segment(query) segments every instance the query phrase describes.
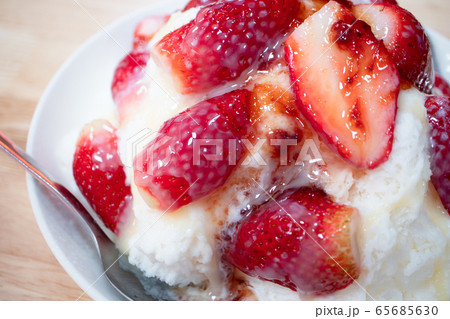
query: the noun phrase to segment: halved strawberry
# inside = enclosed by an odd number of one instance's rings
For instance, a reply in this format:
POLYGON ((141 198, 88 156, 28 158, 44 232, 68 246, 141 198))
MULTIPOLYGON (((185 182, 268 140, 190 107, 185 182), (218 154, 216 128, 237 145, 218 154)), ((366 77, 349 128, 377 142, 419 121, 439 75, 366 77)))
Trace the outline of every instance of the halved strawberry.
POLYGON ((248 104, 250 92, 243 90, 239 90, 201 102, 164 123, 160 129, 157 136, 134 160, 135 182, 149 205, 163 210, 172 211, 206 195, 223 185, 245 152, 239 139, 247 134, 249 126, 248 104))
POLYGON ((444 206, 450 214, 450 97, 440 97, 432 96, 427 99, 425 105, 427 110, 428 120, 430 124, 431 146, 430 155, 432 175, 431 179, 441 199, 444 206))
POLYGON ((148 50, 140 50, 136 51, 133 51, 129 54, 120 62, 115 71, 111 88, 113 98, 118 108, 119 118, 121 121, 125 118, 131 104, 139 97, 138 93, 142 90, 142 87, 147 85, 147 82, 143 80, 145 73, 145 68, 150 57, 150 54, 148 50))
POLYGON ((399 79, 398 72, 383 43, 375 38, 367 24, 357 20, 348 9, 338 3, 331 1, 297 28, 286 41, 286 58, 288 62, 299 109, 308 120, 319 135, 343 158, 359 168, 374 168, 387 160, 391 151, 399 90, 399 79))
POLYGON ((321 190, 307 188, 303 188, 296 191, 283 194, 276 200, 267 203, 253 211, 238 224, 235 232, 225 249, 225 259, 246 274, 279 284, 302 293, 311 294, 327 294, 344 288, 351 284, 359 275, 356 247, 352 247, 352 234, 351 225, 353 217, 358 212, 353 208, 335 203, 321 190))
POLYGON ((144 19, 137 25, 134 32, 133 45, 133 51, 141 50, 145 50, 149 42, 153 37, 159 30, 168 20, 170 16, 168 15, 164 15, 160 16, 151 16, 144 19))
POLYGON ((190 0, 183 10, 184 11, 191 9, 191 8, 200 7, 206 6, 214 3, 224 1, 222 0, 190 0))
POLYGON ((445 96, 450 97, 450 86, 446 80, 440 75, 436 73, 435 78, 435 88, 434 86, 433 93, 436 95, 445 96))
POLYGON ((190 93, 204 91, 248 75, 257 69, 260 64, 270 59, 274 52, 279 46, 280 39, 287 31, 296 16, 299 5, 298 0, 277 0, 273 1, 265 0, 258 1, 246 0, 230 0, 210 5, 201 9, 194 20, 165 36, 156 46, 152 55, 160 66, 169 69, 178 90, 182 93, 190 93))
POLYGON ((86 125, 83 129, 77 142, 73 163, 73 175, 80 190, 93 209, 101 219, 107 228, 117 234, 120 232, 120 226, 125 223, 132 209, 132 196, 130 187, 127 183, 124 168, 117 150, 117 140, 116 131, 109 122, 102 120, 96 120, 86 125))
POLYGON ((388 4, 374 4, 370 5, 364 4, 353 7, 353 12, 356 17, 368 23, 376 37, 384 42, 399 71, 400 77, 409 81, 420 90, 429 94, 433 86, 434 80, 434 74, 431 50, 429 40, 422 26, 414 16, 408 11, 396 5, 388 4))
POLYGON ((120 122, 124 121, 129 111, 131 106, 136 105, 138 100, 143 96, 142 92, 145 92, 149 82, 144 79, 146 65, 150 57, 150 53, 148 48, 148 44, 155 34, 161 27, 168 20, 169 16, 155 16, 147 17, 138 24, 134 32, 133 49, 118 65, 114 73, 113 80, 111 86, 112 97, 118 108, 120 122))

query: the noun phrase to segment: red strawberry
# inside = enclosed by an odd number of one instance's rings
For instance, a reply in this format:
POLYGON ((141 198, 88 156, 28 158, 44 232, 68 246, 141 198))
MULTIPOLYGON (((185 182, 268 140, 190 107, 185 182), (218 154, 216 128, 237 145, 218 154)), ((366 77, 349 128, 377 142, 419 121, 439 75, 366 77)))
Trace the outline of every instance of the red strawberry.
POLYGON ((184 11, 186 11, 192 8, 203 6, 207 6, 207 5, 211 4, 222 1, 220 0, 191 0, 186 6, 183 10, 184 11))
POLYGON ((93 209, 101 219, 107 228, 117 234, 120 232, 120 225, 125 222, 131 210, 132 196, 130 187, 127 183, 124 168, 117 150, 117 139, 116 132, 109 122, 101 120, 96 120, 86 125, 83 129, 79 137, 74 155, 73 168, 73 175, 80 190, 93 209))
POLYGON ((434 93, 437 95, 450 97, 450 86, 446 80, 441 76, 438 74, 436 74, 435 77, 435 82, 434 93))
POLYGON ((373 32, 377 38, 383 41, 390 54, 397 66, 400 76, 414 84, 417 88, 426 93, 431 93, 434 81, 434 75, 431 50, 429 40, 422 26, 414 16, 408 11, 396 5, 388 4, 376 4, 372 5, 358 5, 353 8, 353 12, 358 18, 367 22, 372 28, 373 32))
POLYGON ((111 89, 113 98, 118 107, 119 117, 122 120, 126 115, 130 104, 129 101, 134 99, 139 98, 138 93, 141 88, 147 84, 143 80, 145 73, 145 68, 150 55, 149 51, 145 50, 139 50, 137 51, 133 51, 122 60, 115 70, 111 89))
POLYGON ((135 29, 134 33, 133 46, 133 50, 145 50, 149 42, 153 37, 157 33, 161 27, 163 25, 167 22, 170 16, 168 14, 163 16, 151 16, 144 19, 139 23, 135 29))
POLYGON ((119 105, 123 98, 128 97, 131 93, 130 91, 140 90, 134 85, 139 82, 143 77, 145 68, 150 57, 150 54, 147 47, 148 43, 158 31, 164 23, 166 23, 169 17, 168 15, 164 16, 155 16, 147 17, 138 24, 134 31, 133 50, 120 62, 115 71, 111 89, 114 101, 119 105))
POLYGON ((201 102, 164 123, 159 131, 159 135, 147 146, 145 150, 134 159, 135 183, 139 187, 150 206, 155 206, 163 210, 172 211, 208 194, 223 185, 245 152, 238 138, 246 136, 249 123, 248 106, 250 92, 243 90, 239 90, 201 102), (215 154, 219 154, 217 158, 212 158, 215 154))
POLYGON ((296 16, 299 5, 298 0, 277 0, 273 1, 265 0, 258 1, 246 0, 230 0, 210 5, 201 9, 194 20, 164 37, 156 46, 153 56, 158 64, 165 68, 169 67, 179 92, 188 93, 204 91, 248 75, 257 68, 259 64, 269 59, 279 45, 280 39, 287 31, 296 16))
POLYGON ((441 199, 444 206, 450 214, 450 97, 440 97, 432 96, 427 99, 425 105, 427 110, 428 120, 430 124, 431 146, 431 163, 432 177, 431 179, 441 199))
POLYGON ((161 27, 168 20, 169 16, 152 16, 146 18, 139 23, 136 28, 134 33, 133 50, 120 62, 115 71, 111 87, 113 99, 117 105, 119 113, 119 118, 120 122, 124 121, 130 109, 130 105, 137 105, 137 101, 143 96, 142 92, 146 92, 146 88, 149 82, 144 79, 146 65, 150 57, 150 53, 148 49, 148 44, 155 34, 161 27))
POLYGON ((225 251, 225 259, 246 274, 276 283, 297 291, 308 294, 326 294, 345 288, 358 278, 359 274, 355 251, 356 247, 352 247, 352 232, 351 227, 352 215, 357 213, 355 209, 334 203, 323 191, 307 188, 303 188, 293 193, 289 192, 281 196, 275 201, 268 202, 255 210, 239 223, 233 236, 225 251))
POLYGON ((116 68, 114 75, 111 89, 112 91, 113 98, 116 103, 120 103, 121 98, 129 94, 129 90, 144 76, 145 72, 144 73, 150 55, 148 51, 133 51, 125 57, 116 68))
POLYGON ((286 58, 288 62, 299 109, 311 124, 318 134, 343 158, 359 168, 374 168, 387 160, 391 151, 399 90, 399 78, 395 65, 382 42, 376 39, 367 24, 362 21, 357 21, 348 9, 338 3, 331 1, 297 28, 286 41, 286 58))

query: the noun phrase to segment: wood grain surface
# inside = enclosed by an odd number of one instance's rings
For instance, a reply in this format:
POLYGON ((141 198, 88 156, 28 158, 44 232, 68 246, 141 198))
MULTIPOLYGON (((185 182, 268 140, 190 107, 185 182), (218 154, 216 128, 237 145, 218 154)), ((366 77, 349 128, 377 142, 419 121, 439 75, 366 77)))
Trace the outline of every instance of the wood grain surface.
MULTIPOLYGON (((36 105, 50 79, 67 58, 92 35, 100 30, 93 18, 104 27, 115 20, 155 1, 147 0, 110 1, 106 0, 0 0, 0 129, 15 141, 20 147, 25 148, 29 127, 36 105)), ((45 242, 36 223, 29 201, 26 187, 24 170, 4 154, 0 152, 0 300, 76 300, 83 292, 60 266, 45 242)), ((450 0, 400 0, 399 3, 416 15, 423 24, 436 30, 450 38, 450 0)), ((81 300, 90 300, 85 295, 81 300)))

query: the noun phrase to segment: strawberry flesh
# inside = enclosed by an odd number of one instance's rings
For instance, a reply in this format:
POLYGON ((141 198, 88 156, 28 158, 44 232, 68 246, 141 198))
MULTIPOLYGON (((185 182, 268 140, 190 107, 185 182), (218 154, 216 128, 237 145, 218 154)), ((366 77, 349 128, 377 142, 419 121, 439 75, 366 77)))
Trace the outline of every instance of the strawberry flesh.
POLYGON ((130 212, 132 204, 132 196, 130 187, 127 183, 124 168, 117 150, 117 139, 116 132, 109 122, 101 120, 97 120, 86 125, 83 129, 79 137, 76 147, 73 163, 73 175, 78 187, 93 209, 101 219, 106 227, 116 234, 119 234, 121 224, 125 222, 130 212))
POLYGON ((430 126, 431 147, 430 154, 432 175, 431 179, 437 191, 446 210, 450 213, 450 97, 440 97, 432 96, 427 99, 425 105, 427 111, 428 119, 430 126))
POLYGON ((392 146, 395 119, 397 110, 397 101, 400 85, 398 72, 383 43, 377 40, 366 23, 355 18, 347 8, 335 2, 331 1, 297 28, 286 41, 286 59, 288 63, 298 106, 300 110, 316 131, 329 146, 344 159, 356 167, 373 169, 388 159, 392 146))
POLYGON ((135 182, 146 199, 149 205, 168 211, 172 211, 206 195, 223 185, 245 152, 239 140, 248 134, 249 124, 248 104, 250 92, 243 90, 238 90, 197 104, 164 123, 160 129, 157 136, 134 160, 135 182))
POLYGON ((246 274, 276 283, 302 293, 309 294, 328 294, 344 288, 351 284, 359 275, 358 265, 352 244, 351 226, 352 216, 357 213, 355 209, 335 203, 321 190, 306 188, 302 188, 294 192, 283 194, 275 201, 269 202, 254 210, 237 225, 235 232, 225 249, 225 259, 246 274))
POLYGON ((178 90, 184 94, 196 92, 202 92, 249 75, 258 68, 260 64, 271 58, 279 46, 281 39, 286 33, 297 14, 299 6, 298 0, 255 1, 247 0, 231 0, 210 5, 201 9, 194 20, 165 36, 156 46, 155 51, 151 53, 157 64, 165 68, 169 68, 178 90))
POLYGON ((431 50, 429 40, 422 26, 416 18, 407 10, 396 5, 388 4, 375 4, 371 5, 364 4, 353 7, 353 12, 358 18, 366 22, 372 27, 372 31, 378 39, 382 40, 394 61, 398 69, 401 78, 409 81, 420 90, 428 94, 431 93, 434 81, 434 74, 431 50))

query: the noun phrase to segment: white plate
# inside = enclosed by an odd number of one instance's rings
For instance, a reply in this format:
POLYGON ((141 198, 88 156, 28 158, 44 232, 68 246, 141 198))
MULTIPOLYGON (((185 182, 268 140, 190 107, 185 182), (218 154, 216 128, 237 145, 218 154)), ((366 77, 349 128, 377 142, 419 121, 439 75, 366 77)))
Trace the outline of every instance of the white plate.
MULTIPOLYGON (((79 195, 78 191, 73 180, 70 167, 63 167, 63 156, 72 156, 71 142, 84 124, 113 110, 113 104, 110 92, 110 85, 115 67, 131 47, 132 36, 135 25, 145 16, 167 14, 183 6, 188 0, 172 0, 154 4, 124 18, 106 28, 107 32, 100 31, 67 60, 47 87, 38 105, 33 118, 28 138, 27 151, 57 180, 79 195)), ((33 210, 40 229, 53 253, 62 266, 80 287, 92 298, 98 300, 118 300, 122 299, 102 276, 101 263, 87 236, 83 236, 83 229, 68 216, 63 216, 58 208, 47 199, 42 188, 37 185, 31 177, 27 175, 27 184, 33 210)), ((432 30, 428 30, 439 66, 441 72, 446 79, 450 81, 450 41, 432 30)))

